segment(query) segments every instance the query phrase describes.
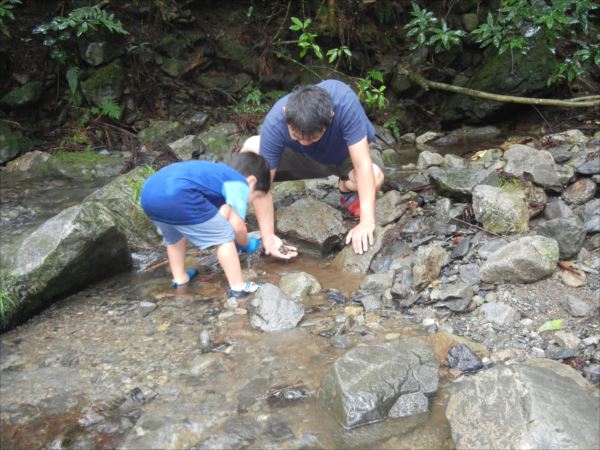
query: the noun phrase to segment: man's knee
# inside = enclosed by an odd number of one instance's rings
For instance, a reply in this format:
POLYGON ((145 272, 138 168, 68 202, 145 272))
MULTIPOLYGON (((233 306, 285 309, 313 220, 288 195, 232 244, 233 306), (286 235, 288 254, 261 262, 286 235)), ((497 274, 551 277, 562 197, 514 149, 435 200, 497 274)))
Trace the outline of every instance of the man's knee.
POLYGON ((260 136, 258 135, 254 135, 256 136, 252 136, 245 141, 241 148, 240 152, 252 151, 253 152, 258 154, 259 153, 260 145, 260 136))
POLYGON ((385 178, 382 170, 379 166, 374 163, 373 164, 373 168, 375 181, 376 189, 380 190, 383 184, 385 178))

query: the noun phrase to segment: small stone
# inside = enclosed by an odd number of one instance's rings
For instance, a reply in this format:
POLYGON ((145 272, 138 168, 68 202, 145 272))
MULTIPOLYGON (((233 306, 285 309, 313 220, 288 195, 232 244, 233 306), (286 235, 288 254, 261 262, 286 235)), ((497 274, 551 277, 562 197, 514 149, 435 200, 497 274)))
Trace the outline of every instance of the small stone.
POLYGON ((360 316, 363 314, 364 310, 362 306, 358 305, 349 305, 344 308, 344 313, 348 316, 353 317, 360 316))
POLYGON ((558 274, 561 280, 565 285, 572 287, 581 287, 587 285, 587 278, 584 272, 580 271, 576 273, 569 271, 562 271, 558 274))
POLYGON ((568 313, 575 317, 585 317, 591 313, 591 308, 589 304, 581 299, 572 295, 567 295, 564 300, 565 307, 568 313))
POLYGON ((233 309, 238 307, 239 305, 239 304, 238 300, 234 297, 231 297, 227 299, 224 305, 225 307, 233 309))
POLYGON ((600 364, 590 364, 589 366, 585 366, 583 369, 583 373, 584 373, 586 377, 591 383, 596 384, 600 383, 600 364))
POLYGON ((152 302, 145 301, 141 301, 138 305, 140 313, 144 316, 146 316, 149 314, 157 308, 157 304, 152 302))
POLYGON ((449 349, 447 358, 449 367, 458 369, 464 372, 475 372, 481 369, 483 365, 481 361, 473 352, 470 348, 463 344, 458 344, 449 349))

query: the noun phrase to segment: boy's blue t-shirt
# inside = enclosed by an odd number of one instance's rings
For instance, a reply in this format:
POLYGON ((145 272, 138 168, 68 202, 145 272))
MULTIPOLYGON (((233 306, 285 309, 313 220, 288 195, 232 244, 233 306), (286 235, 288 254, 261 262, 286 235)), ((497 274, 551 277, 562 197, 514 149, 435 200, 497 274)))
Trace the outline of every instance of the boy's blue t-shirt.
POLYGON ((366 136, 370 143, 375 139, 375 129, 366 114, 356 95, 349 86, 337 80, 326 80, 316 85, 328 91, 332 99, 334 115, 332 122, 318 142, 305 146, 292 139, 289 133, 283 110, 291 93, 285 96, 276 102, 265 118, 261 131, 260 140, 260 154, 266 158, 272 170, 278 166, 284 148, 303 153, 324 164, 338 165, 349 156, 348 147, 360 141, 366 136))
POLYGON ((174 225, 188 225, 202 223, 214 217, 222 205, 226 203, 233 207, 241 218, 245 220, 249 195, 249 187, 245 178, 239 173, 225 164, 197 160, 180 162, 168 165, 149 177, 143 186, 141 193, 141 205, 146 214, 153 220, 174 225))

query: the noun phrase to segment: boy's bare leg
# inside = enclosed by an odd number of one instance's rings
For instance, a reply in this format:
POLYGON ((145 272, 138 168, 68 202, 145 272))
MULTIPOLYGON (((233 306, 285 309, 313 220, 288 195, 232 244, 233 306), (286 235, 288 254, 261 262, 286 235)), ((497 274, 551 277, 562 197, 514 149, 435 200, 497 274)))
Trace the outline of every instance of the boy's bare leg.
POLYGON ((170 268, 174 283, 183 284, 189 281, 189 278, 185 270, 185 260, 187 240, 186 238, 182 238, 181 240, 174 244, 167 245, 167 252, 170 268))
POLYGON ((244 285, 243 277, 239 258, 234 241, 231 241, 226 243, 219 245, 216 252, 220 264, 223 269, 228 282, 231 289, 236 290, 242 290, 244 285))

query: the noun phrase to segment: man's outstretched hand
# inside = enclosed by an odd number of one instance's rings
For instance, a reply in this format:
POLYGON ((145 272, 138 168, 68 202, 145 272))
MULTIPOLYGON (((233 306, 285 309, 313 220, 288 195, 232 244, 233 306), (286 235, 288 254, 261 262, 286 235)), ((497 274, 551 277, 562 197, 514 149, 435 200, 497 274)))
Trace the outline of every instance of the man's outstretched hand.
POLYGON ((274 235, 270 238, 263 238, 263 243, 265 254, 278 258, 283 259, 290 259, 297 256, 298 253, 297 248, 283 243, 281 239, 274 235))
POLYGON ((356 254, 364 254, 374 243, 374 238, 375 224, 371 222, 362 222, 362 221, 349 232, 346 238, 346 244, 352 243, 353 248, 356 254))

